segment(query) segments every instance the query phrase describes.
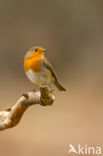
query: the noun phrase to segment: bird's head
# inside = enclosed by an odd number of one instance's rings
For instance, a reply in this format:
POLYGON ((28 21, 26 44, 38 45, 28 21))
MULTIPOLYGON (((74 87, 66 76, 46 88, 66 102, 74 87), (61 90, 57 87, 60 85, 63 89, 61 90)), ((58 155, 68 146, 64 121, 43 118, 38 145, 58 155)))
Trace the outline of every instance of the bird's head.
POLYGON ((35 57, 43 57, 46 50, 47 49, 45 49, 41 47, 31 47, 33 48, 29 49, 25 56, 25 59, 35 57))

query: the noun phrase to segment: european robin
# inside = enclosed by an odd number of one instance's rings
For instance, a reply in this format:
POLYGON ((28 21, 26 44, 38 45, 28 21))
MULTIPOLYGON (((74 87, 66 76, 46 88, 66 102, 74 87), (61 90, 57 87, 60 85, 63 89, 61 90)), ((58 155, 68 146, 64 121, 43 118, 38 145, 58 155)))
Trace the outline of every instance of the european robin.
POLYGON ((40 87, 44 86, 48 86, 51 82, 56 86, 59 91, 65 91, 66 89, 59 83, 56 75, 54 71, 52 66, 45 57, 44 54, 46 50, 41 47, 32 47, 32 48, 28 50, 25 56, 24 61, 24 69, 26 74, 30 81, 39 86, 40 87))

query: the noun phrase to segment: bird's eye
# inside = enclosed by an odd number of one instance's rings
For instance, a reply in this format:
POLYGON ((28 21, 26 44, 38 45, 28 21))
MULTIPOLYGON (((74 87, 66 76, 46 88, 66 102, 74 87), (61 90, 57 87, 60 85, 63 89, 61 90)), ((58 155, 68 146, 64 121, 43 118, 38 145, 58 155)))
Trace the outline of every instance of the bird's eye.
POLYGON ((37 50, 39 49, 35 49, 35 52, 39 51, 37 50))

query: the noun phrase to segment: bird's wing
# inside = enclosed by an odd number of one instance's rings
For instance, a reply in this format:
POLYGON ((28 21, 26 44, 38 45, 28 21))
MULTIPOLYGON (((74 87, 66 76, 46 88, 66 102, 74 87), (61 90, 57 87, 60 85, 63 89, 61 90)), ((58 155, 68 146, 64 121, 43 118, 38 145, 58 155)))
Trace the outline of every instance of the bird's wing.
POLYGON ((50 64, 46 58, 44 58, 44 62, 43 60, 44 65, 50 72, 52 76, 52 81, 55 85, 59 91, 66 91, 66 89, 59 83, 56 75, 51 64, 50 64))
POLYGON ((52 66, 46 58, 44 58, 44 62, 43 60, 44 65, 51 73, 53 77, 53 81, 57 82, 57 80, 58 82, 57 77, 54 70, 52 66))

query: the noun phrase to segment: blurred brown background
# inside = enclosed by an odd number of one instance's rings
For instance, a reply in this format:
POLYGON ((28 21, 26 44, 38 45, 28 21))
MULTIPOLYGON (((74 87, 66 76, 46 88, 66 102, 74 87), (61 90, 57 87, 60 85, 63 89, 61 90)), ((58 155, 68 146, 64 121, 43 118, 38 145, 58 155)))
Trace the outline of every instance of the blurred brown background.
POLYGON ((59 93, 56 89, 56 99, 54 105, 51 107, 33 106, 26 111, 20 123, 17 127, 0 132, 0 156, 29 156, 27 155, 34 156, 34 155, 41 156, 68 156, 67 152, 70 144, 76 145, 81 144, 95 145, 103 146, 103 1, 101 0, 54 0, 56 1, 40 0, 0 0, 0 111, 15 104, 17 100, 25 91, 29 91, 33 89, 33 84, 27 79, 23 70, 23 59, 27 50, 33 46, 38 45, 48 49, 47 56, 54 66, 60 80, 67 90, 65 93, 59 93))

